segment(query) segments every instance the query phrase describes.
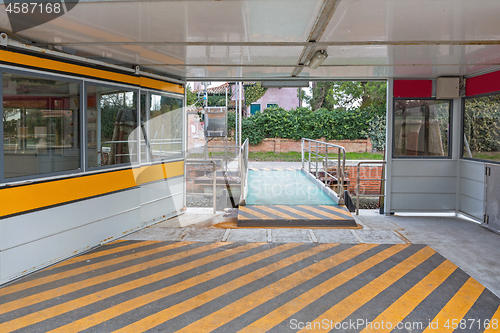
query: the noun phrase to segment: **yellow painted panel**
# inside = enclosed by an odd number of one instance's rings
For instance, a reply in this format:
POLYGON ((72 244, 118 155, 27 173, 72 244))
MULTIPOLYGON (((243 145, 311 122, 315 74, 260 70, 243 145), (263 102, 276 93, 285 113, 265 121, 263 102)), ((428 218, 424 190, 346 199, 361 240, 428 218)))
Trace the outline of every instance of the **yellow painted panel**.
POLYGON ((148 78, 118 73, 64 62, 14 52, 0 50, 0 60, 15 64, 40 68, 43 69, 58 71, 62 71, 71 74, 90 76, 106 80, 110 80, 123 83, 128 84, 178 93, 184 93, 184 89, 182 85, 167 82, 148 78))
POLYGON ((126 189, 150 182, 177 176, 183 175, 184 171, 184 161, 178 161, 164 164, 160 164, 131 169, 108 172, 78 177, 19 186, 5 188, 0 190, 0 202, 2 202, 2 207, 0 211, 0 216, 4 216, 37 209, 45 207, 87 198, 126 189))

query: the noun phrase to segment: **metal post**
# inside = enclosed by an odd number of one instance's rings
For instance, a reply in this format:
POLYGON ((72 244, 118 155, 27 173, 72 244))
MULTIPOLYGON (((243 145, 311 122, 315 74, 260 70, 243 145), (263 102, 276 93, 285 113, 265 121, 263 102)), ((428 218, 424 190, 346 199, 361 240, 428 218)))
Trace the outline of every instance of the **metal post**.
POLYGON ((213 167, 213 213, 216 214, 216 162, 214 161, 212 161, 213 167))
POLYGON ((242 119, 241 119, 243 115, 242 108, 242 93, 243 85, 241 81, 240 84, 239 94, 240 106, 240 114, 238 120, 239 118, 239 135, 238 140, 239 138, 238 145, 239 146, 243 145, 242 144, 242 119))
POLYGON ((324 161, 325 165, 324 169, 325 175, 325 186, 327 186, 328 174, 328 147, 329 146, 325 145, 325 159, 324 161))
POLYGON ((301 139, 301 157, 302 169, 304 169, 304 139, 301 139))
POLYGON ((341 182, 343 175, 341 175, 341 173, 343 170, 341 168, 341 156, 340 158, 341 152, 341 148, 338 148, 338 152, 337 177, 337 184, 339 199, 341 196, 342 190, 340 186, 341 186, 341 182))
POLYGON ((309 143, 308 154, 308 170, 309 168, 308 172, 311 173, 311 141, 307 142, 309 143))
POLYGON ((320 143, 316 142, 316 152, 315 150, 316 157, 316 161, 315 168, 316 178, 318 178, 318 158, 319 148, 319 144, 320 143))
POLYGON ((356 215, 359 215, 359 198, 360 180, 360 163, 358 163, 357 166, 357 176, 356 193, 356 215))

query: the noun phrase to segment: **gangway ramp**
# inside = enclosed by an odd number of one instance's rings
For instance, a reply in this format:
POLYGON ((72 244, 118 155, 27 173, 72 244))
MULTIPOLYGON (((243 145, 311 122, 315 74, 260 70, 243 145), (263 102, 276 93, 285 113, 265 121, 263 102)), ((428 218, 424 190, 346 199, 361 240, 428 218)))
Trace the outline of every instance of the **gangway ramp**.
POLYGON ((345 206, 339 205, 316 184, 307 177, 302 170, 290 169, 269 168, 267 169, 249 169, 247 205, 239 207, 238 216, 238 226, 243 227, 257 226, 276 227, 298 226, 307 227, 357 227, 355 220, 345 206))

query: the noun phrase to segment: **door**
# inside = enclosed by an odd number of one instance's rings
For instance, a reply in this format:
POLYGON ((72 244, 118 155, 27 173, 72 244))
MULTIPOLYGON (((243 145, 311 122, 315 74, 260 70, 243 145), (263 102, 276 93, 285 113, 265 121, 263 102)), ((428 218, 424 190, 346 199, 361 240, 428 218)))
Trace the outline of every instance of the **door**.
POLYGON ((486 164, 485 167, 485 212, 483 224, 486 227, 496 232, 500 233, 500 165, 494 164, 486 164))

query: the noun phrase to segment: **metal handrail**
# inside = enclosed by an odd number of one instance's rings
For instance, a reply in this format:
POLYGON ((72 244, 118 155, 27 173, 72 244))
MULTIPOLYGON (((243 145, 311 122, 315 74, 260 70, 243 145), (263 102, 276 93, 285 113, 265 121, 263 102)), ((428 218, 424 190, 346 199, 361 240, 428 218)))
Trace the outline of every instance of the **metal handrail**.
POLYGON ((321 141, 303 138, 301 140, 301 155, 302 169, 305 169, 305 163, 308 162, 308 172, 311 173, 311 157, 313 153, 315 156, 315 167, 314 165, 316 179, 318 176, 318 172, 323 172, 325 176, 324 182, 325 188, 328 183, 328 177, 331 177, 332 181, 336 177, 328 172, 328 148, 330 147, 337 150, 337 194, 339 198, 339 202, 343 202, 344 196, 343 190, 345 179, 345 170, 346 152, 344 147, 337 145, 321 141), (322 163, 324 167, 319 167, 318 165, 321 158, 323 163, 322 163), (325 155, 320 155, 320 149, 324 149, 325 155), (308 160, 305 159, 305 151, 308 151, 308 160), (311 150, 311 143, 315 144, 313 148, 316 151, 311 150), (306 149, 306 143, 308 143, 308 147, 306 149))
MULTIPOLYGON (((213 213, 216 214, 216 165, 217 167, 216 160, 192 159, 186 159, 185 162, 186 164, 190 163, 195 164, 207 164, 211 163, 213 167, 213 176, 212 180, 213 184, 213 194, 212 192, 213 200, 213 213)), ((205 195, 205 193, 196 193, 192 192, 191 194, 205 195)), ((189 178, 186 173, 186 182, 188 179, 192 179, 194 178, 189 178)), ((206 173, 206 167, 205 169, 205 175, 206 173)))
POLYGON ((242 145, 239 150, 239 155, 240 181, 240 204, 244 205, 246 201, 246 197, 248 190, 248 153, 249 139, 247 138, 242 145))
MULTIPOLYGON (((369 178, 361 179, 360 176, 360 165, 363 164, 386 164, 386 161, 361 161, 357 163, 357 173, 356 194, 356 215, 359 215, 359 202, 360 196, 361 196, 359 192, 360 184, 361 181, 381 181, 381 186, 386 180, 386 178, 372 178, 374 179, 369 178)), ((385 193, 383 194, 369 194, 361 195, 364 197, 384 197, 385 199, 385 193)))

